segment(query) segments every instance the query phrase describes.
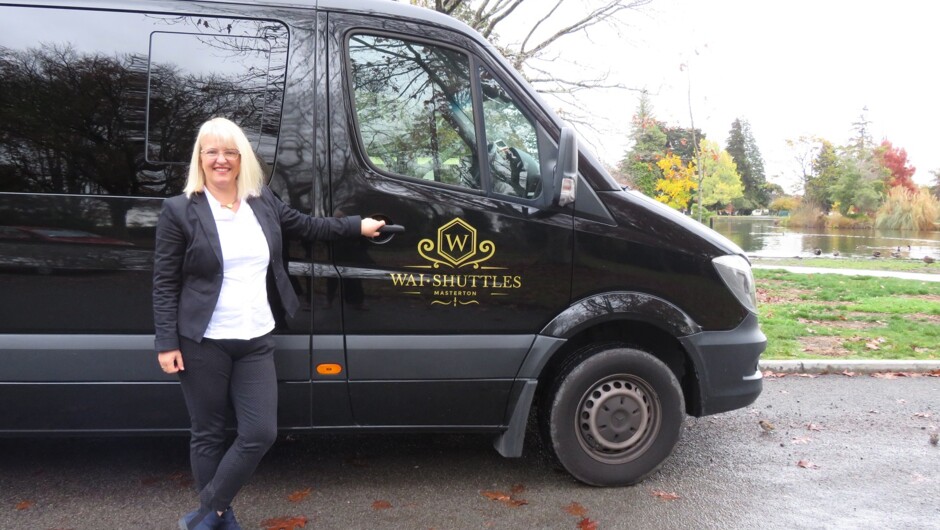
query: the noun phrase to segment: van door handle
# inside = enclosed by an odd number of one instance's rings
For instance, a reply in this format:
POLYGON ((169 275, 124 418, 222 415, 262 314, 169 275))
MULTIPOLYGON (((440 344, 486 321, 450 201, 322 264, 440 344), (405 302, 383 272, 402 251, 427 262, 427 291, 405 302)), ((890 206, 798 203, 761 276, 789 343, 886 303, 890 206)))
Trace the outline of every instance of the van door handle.
POLYGON ((379 234, 390 234, 401 233, 405 232, 405 227, 402 225, 390 224, 386 224, 378 229, 379 234))

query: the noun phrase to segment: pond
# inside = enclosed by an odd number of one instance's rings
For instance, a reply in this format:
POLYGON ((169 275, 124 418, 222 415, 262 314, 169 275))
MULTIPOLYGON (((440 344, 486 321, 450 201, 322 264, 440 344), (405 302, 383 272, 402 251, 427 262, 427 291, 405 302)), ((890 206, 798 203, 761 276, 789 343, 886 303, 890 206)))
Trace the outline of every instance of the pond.
POLYGON ((788 228, 781 226, 781 218, 748 216, 718 216, 713 219, 713 228, 740 246, 748 256, 771 258, 808 257, 816 255, 817 248, 821 257, 833 257, 837 252, 840 257, 872 257, 875 252, 880 252, 883 257, 890 257, 892 252, 899 252, 901 258, 922 259, 926 254, 940 260, 940 231, 922 232, 883 230, 821 229, 813 228, 788 228))

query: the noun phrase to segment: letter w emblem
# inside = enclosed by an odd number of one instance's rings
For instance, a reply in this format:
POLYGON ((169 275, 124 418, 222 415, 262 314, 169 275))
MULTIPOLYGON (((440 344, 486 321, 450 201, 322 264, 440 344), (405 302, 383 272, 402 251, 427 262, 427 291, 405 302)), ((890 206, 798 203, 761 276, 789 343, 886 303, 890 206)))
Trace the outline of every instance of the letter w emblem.
POLYGON ((458 235, 448 234, 444 234, 446 239, 449 251, 453 254, 458 252, 463 254, 469 235, 465 234, 458 235))

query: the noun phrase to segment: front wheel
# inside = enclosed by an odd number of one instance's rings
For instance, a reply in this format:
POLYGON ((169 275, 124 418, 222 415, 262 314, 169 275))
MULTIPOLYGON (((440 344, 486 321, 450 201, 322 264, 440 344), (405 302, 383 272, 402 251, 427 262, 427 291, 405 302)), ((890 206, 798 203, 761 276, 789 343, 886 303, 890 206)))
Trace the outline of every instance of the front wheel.
POLYGON ((619 486, 636 484, 657 470, 671 453, 678 441, 684 414, 684 404, 682 390, 674 374, 664 363, 648 353, 617 344, 587 347, 579 351, 563 366, 559 375, 552 383, 539 414, 543 435, 559 461, 568 472, 583 483, 599 486, 619 486))

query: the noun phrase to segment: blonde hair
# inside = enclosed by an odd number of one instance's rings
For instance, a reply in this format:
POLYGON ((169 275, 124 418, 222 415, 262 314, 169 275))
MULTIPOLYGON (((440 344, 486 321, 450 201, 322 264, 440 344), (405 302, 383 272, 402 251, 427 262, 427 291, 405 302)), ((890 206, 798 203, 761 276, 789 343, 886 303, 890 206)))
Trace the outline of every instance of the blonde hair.
POLYGON ((193 151, 186 185, 183 191, 188 198, 195 192, 204 192, 205 176, 201 163, 201 143, 205 137, 210 136, 214 137, 221 142, 233 142, 240 154, 240 166, 237 181, 237 194, 239 199, 243 199, 260 196, 264 181, 264 176, 261 165, 256 157, 249 141, 241 128, 231 121, 225 118, 217 117, 206 122, 199 128, 193 151))

